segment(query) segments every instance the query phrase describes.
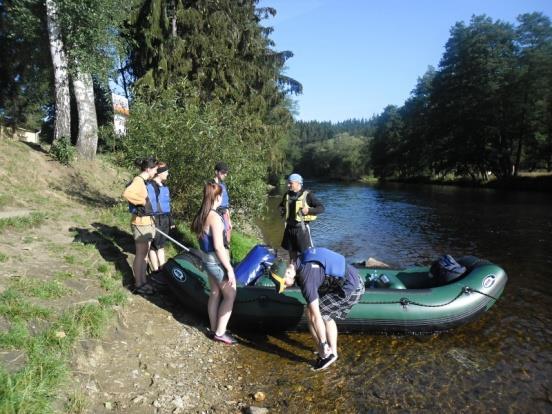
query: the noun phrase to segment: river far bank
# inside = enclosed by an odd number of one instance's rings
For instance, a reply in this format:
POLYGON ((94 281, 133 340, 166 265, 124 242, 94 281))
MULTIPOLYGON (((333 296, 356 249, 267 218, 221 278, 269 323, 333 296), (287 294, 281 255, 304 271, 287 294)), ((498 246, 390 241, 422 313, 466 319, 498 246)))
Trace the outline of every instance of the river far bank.
POLYGON ((358 181, 365 184, 376 184, 383 181, 390 182, 396 182, 410 184, 442 185, 477 188, 488 188, 515 191, 525 191, 552 192, 552 172, 522 172, 517 176, 513 176, 500 179, 492 178, 486 181, 478 180, 472 180, 468 178, 448 177, 443 178, 427 177, 423 176, 404 179, 398 178, 390 178, 386 180, 382 180, 372 176, 364 176, 358 181))

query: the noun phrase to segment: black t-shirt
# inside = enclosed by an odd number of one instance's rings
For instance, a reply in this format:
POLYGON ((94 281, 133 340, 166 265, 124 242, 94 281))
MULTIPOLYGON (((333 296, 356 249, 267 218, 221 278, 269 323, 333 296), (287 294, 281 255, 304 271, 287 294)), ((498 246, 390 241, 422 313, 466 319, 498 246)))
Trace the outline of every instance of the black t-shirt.
MULTIPOLYGON (((320 297, 318 290, 326 277, 324 269, 318 262, 308 262, 297 273, 298 284, 308 304, 309 304, 320 297)), ((347 265, 345 280, 343 287, 343 292, 347 297, 351 294, 360 286, 361 280, 357 270, 353 266, 347 265)))

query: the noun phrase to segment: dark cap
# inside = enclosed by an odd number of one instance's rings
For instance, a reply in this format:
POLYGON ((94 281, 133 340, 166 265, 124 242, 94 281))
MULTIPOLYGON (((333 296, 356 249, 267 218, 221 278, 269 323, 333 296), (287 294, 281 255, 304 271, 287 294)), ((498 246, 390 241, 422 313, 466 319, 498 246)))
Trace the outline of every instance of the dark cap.
POLYGON ((226 163, 222 162, 217 162, 215 166, 215 171, 226 172, 230 171, 229 170, 228 166, 226 163))

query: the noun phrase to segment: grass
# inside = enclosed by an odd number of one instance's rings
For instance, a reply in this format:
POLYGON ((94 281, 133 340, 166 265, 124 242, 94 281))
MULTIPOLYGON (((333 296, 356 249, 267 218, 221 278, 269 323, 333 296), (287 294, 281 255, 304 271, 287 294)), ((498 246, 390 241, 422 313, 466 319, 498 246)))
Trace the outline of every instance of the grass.
POLYGON ((231 245, 232 259, 237 262, 241 261, 247 254, 255 245, 259 244, 259 241, 255 238, 233 231, 232 234, 231 245))
POLYGON ((47 219, 47 215, 43 213, 39 212, 33 212, 27 216, 19 217, 6 218, 0 219, 0 233, 8 229, 19 231, 39 226, 47 219))
POLYGON ((67 288, 64 284, 57 280, 45 281, 29 277, 19 277, 11 279, 10 285, 15 291, 30 297, 37 297, 43 299, 53 299, 62 297, 71 292, 71 289, 67 288))
POLYGON ((0 263, 4 263, 7 262, 8 258, 8 256, 7 255, 0 252, 0 263))

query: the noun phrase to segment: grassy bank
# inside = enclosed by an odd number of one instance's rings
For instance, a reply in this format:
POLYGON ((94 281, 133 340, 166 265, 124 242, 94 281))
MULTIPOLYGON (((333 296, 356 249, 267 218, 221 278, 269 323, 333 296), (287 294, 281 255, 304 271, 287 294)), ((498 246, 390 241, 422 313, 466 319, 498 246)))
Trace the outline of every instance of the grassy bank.
MULTIPOLYGON (((0 140, 0 163, 6 167, 0 173, 4 185, 0 197, 0 251, 0 413, 84 413, 88 408, 88 392, 75 378, 74 358, 88 341, 101 338, 133 298, 125 286, 132 282, 133 241, 129 231, 129 218, 126 205, 120 201, 120 193, 131 174, 115 167, 105 159, 63 167, 39 148, 30 148, 23 143, 0 140)), ((235 260, 240 260, 257 240, 234 232, 232 246, 235 260)), ((194 246, 196 242, 186 223, 179 222, 176 238, 189 246, 194 246)), ((169 243, 166 254, 170 257, 178 251, 169 243)))

